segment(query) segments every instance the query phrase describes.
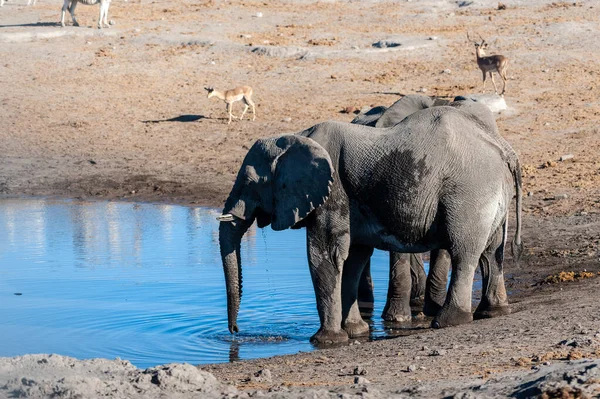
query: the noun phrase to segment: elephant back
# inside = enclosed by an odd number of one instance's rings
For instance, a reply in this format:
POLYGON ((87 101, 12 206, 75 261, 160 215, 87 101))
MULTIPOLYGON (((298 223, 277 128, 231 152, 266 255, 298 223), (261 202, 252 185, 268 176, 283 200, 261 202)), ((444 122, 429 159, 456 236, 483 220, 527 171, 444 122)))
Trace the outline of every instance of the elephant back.
POLYGON ((434 100, 427 96, 419 95, 408 95, 403 97, 388 108, 376 122, 375 127, 382 128, 390 127, 396 125, 409 115, 415 112, 432 107, 434 104, 434 100))

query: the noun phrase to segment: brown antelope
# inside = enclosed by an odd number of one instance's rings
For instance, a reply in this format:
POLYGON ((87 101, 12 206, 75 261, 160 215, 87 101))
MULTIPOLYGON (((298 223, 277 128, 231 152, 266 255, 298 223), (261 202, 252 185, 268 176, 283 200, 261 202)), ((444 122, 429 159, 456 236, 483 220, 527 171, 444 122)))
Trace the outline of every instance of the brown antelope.
POLYGON ((232 113, 232 105, 234 102, 242 100, 245 105, 245 107, 239 119, 242 120, 250 105, 252 107, 253 119, 254 121, 256 116, 255 111, 255 105, 251 98, 253 90, 250 86, 240 86, 233 89, 222 92, 214 89, 213 87, 205 87, 208 93, 207 98, 216 97, 226 102, 229 119, 228 124, 231 123, 232 118, 236 118, 232 113))
POLYGON ((497 72, 503 81, 503 87, 501 95, 502 97, 504 95, 506 87, 506 71, 508 64, 508 59, 502 55, 495 55, 485 56, 485 51, 489 46, 487 42, 478 34, 481 40, 481 44, 475 41, 470 38, 467 31, 467 38, 474 43, 476 51, 477 63, 483 74, 483 89, 485 92, 486 73, 488 73, 491 78, 496 94, 498 94, 497 86, 494 80, 493 72, 497 72))

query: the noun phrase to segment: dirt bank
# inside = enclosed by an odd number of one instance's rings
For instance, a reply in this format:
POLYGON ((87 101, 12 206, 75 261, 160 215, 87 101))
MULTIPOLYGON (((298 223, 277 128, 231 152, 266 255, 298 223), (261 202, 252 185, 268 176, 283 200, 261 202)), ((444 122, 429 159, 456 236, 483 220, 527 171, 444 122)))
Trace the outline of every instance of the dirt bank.
POLYGON ((509 316, 439 331, 426 330, 413 336, 276 358, 202 367, 241 389, 286 389, 297 386, 360 391, 365 387, 350 388, 356 376, 368 379, 370 389, 389 394, 413 387, 425 397, 440 395, 447 383, 462 387, 504 372, 524 372, 534 365, 584 357, 598 358, 598 277, 538 286, 547 276, 562 271, 600 271, 600 164, 599 103, 600 65, 594 55, 600 50, 597 2, 495 1, 299 1, 249 1, 113 2, 109 16, 116 24, 106 31, 94 30, 97 7, 77 7, 81 27, 58 28, 60 1, 48 0, 26 8, 24 0, 10 0, 0 11, 0 194, 4 196, 36 195, 168 202, 222 206, 244 154, 257 138, 300 130, 327 119, 350 121, 355 115, 341 112, 376 105, 390 105, 402 95, 417 92, 444 98, 481 91, 481 74, 476 65, 473 46, 467 42, 465 31, 477 32, 492 42, 491 53, 502 53, 510 59, 506 99, 509 109, 496 116, 500 130, 520 155, 524 168, 524 210, 526 257, 518 266, 507 263, 508 283, 515 312, 509 316), (225 103, 207 98, 203 86, 227 89, 245 83, 254 87, 257 119, 226 124, 225 103), (271 379, 257 379, 253 373, 269 368, 271 379))

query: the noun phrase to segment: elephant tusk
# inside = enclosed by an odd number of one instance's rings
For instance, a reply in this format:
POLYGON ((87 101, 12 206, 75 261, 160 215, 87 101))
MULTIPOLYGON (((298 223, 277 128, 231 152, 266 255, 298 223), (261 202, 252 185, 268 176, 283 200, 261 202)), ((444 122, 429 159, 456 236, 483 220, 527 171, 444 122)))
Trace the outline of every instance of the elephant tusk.
POLYGON ((234 216, 231 214, 224 214, 216 217, 217 220, 221 222, 229 222, 234 221, 234 216))

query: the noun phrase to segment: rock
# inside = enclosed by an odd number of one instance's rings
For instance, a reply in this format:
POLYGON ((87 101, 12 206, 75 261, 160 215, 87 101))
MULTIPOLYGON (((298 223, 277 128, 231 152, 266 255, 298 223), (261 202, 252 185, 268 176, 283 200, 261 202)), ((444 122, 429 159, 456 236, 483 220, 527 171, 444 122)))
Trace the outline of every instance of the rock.
POLYGON ((473 100, 473 101, 481 103, 485 105, 489 108, 491 112, 496 113, 507 109, 508 108, 504 98, 496 94, 469 94, 465 95, 462 95, 462 97, 473 100))
POLYGON ((111 19, 109 22, 109 25, 115 25, 116 22, 115 21, 111 19))
POLYGON ((451 70, 449 69, 444 69, 442 72, 446 74, 451 74, 451 70))
POLYGON ((289 47, 267 46, 256 46, 251 48, 251 52, 260 55, 271 57, 282 57, 280 58, 289 57, 304 57, 308 55, 308 50, 298 47, 289 47))
POLYGON ((438 40, 438 37, 436 36, 430 36, 426 39, 431 41, 435 40, 438 40))
POLYGON ((567 194, 558 194, 553 197, 554 200, 562 200, 567 199, 569 198, 567 194))
POLYGON ((367 375, 368 373, 368 372, 365 368, 361 366, 356 366, 353 371, 353 375, 367 375))
POLYGON ((269 369, 262 369, 255 373, 251 379, 251 381, 256 382, 264 383, 268 383, 272 382, 272 377, 271 373, 269 369))
POLYGON ((559 159, 560 162, 564 161, 575 158, 573 154, 567 154, 562 156, 559 159))
POLYGON ((358 376, 357 375, 354 379, 354 383, 357 384, 370 384, 370 381, 364 377, 358 376))
POLYGON ((442 356, 446 355, 447 351, 443 349, 435 349, 429 353, 429 356, 442 356))
POLYGON ((379 48, 388 48, 399 47, 403 44, 395 39, 386 39, 374 43, 373 42, 372 47, 379 48))
POLYGON ((263 13, 262 12, 258 12, 254 15, 258 18, 262 18, 263 17, 263 13))
POLYGON ((417 366, 412 364, 407 367, 407 372, 415 372, 417 370, 417 366))
POLYGON ((282 119, 283 122, 287 122, 288 123, 292 121, 292 118, 290 117, 286 117, 282 119))
POLYGON ((418 90, 417 91, 422 93, 426 93, 427 92, 427 88, 421 87, 423 88, 421 88, 418 90))

